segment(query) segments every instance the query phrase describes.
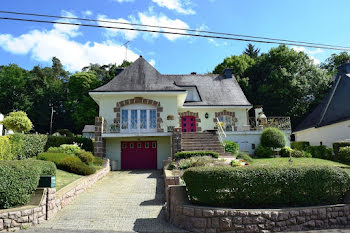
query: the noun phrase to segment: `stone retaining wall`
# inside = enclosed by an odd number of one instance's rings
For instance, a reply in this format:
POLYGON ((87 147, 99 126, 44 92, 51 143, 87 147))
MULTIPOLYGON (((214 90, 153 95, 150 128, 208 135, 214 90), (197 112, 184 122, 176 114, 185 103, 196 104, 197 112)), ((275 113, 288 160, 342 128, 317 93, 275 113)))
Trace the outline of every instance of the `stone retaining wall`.
POLYGON ((40 224, 40 223, 51 218, 61 209, 77 197, 81 193, 107 174, 110 170, 109 159, 103 168, 99 170, 94 174, 83 177, 68 185, 57 192, 56 193, 56 188, 47 188, 37 189, 33 195, 29 204, 25 206, 17 208, 5 209, 0 210, 0 232, 15 231, 15 230, 24 229, 32 225, 40 224))
POLYGON ((194 232, 206 232, 210 233, 225 232, 269 232, 292 231, 320 229, 335 228, 343 228, 350 225, 350 204, 345 204, 299 208, 277 209, 226 209, 210 207, 197 206, 189 203, 185 186, 178 185, 168 187, 169 196, 169 200, 167 204, 167 214, 170 222, 176 226, 194 232))

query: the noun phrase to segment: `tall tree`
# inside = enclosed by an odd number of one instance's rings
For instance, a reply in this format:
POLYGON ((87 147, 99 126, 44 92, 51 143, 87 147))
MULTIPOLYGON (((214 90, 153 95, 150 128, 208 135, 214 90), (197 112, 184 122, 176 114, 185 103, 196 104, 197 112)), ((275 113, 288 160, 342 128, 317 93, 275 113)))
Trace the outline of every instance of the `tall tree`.
POLYGON ((346 52, 342 52, 338 54, 333 54, 322 63, 321 64, 321 68, 325 69, 326 70, 332 75, 336 74, 337 72, 337 67, 344 63, 349 62, 350 62, 350 54, 346 52))
POLYGON ((255 59, 259 56, 260 50, 259 48, 255 48, 255 46, 250 43, 246 46, 248 47, 244 50, 243 54, 245 54, 254 59, 255 59))

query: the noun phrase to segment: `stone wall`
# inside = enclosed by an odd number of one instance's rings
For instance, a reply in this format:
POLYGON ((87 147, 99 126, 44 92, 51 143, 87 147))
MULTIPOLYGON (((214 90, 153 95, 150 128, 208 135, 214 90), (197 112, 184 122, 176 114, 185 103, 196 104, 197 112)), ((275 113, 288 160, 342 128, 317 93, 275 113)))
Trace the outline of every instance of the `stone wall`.
POLYGON ((29 204, 25 206, 17 208, 5 209, 0 210, 0 232, 15 231, 15 230, 24 229, 32 225, 40 224, 40 223, 51 218, 61 209, 76 198, 81 193, 91 186, 96 182, 103 177, 110 171, 109 160, 107 160, 105 166, 94 174, 83 177, 68 185, 57 192, 55 188, 49 188, 37 189, 33 195, 29 204))
POLYGON ((96 117, 95 120, 95 134, 94 151, 94 155, 100 157, 105 157, 105 151, 106 153, 105 147, 106 149, 105 142, 102 137, 103 130, 104 124, 104 118, 102 117, 96 117))
POLYGON ((167 160, 163 161, 163 171, 165 196, 165 202, 168 202, 168 187, 171 185, 179 185, 180 183, 180 179, 179 175, 173 173, 173 171, 167 169, 169 165, 172 161, 170 157, 169 160, 167 160))
POLYGON ((350 225, 350 205, 346 204, 299 208, 277 209, 225 209, 219 208, 198 206, 190 204, 187 197, 185 186, 175 185, 168 188, 169 196, 169 200, 167 204, 167 214, 170 222, 176 226, 194 232, 257 232, 269 232, 292 231, 321 229, 336 228, 343 228, 350 225))

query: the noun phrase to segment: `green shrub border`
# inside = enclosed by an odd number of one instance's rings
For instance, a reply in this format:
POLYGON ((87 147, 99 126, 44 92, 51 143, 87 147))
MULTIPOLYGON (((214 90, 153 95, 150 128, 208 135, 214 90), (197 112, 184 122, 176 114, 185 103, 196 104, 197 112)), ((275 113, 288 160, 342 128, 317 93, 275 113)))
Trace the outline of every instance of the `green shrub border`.
POLYGON ((174 156, 175 160, 182 159, 184 159, 196 156, 212 156, 213 158, 217 158, 219 157, 219 153, 214 151, 183 151, 181 152, 177 152, 174 156))

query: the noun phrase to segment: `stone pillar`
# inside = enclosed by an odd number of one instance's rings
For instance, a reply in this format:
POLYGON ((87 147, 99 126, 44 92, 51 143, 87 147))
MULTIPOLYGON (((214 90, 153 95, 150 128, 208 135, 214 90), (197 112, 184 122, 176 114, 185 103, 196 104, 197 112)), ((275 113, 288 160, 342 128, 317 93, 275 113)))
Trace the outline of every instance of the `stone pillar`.
POLYGON ((174 128, 172 135, 172 157, 174 158, 175 153, 180 152, 181 150, 181 145, 182 139, 181 141, 182 135, 182 133, 181 128, 174 128))
POLYGON ((104 124, 104 118, 102 117, 96 117, 95 120, 95 134, 94 151, 94 155, 98 157, 105 157, 105 143, 102 137, 103 128, 104 124))

